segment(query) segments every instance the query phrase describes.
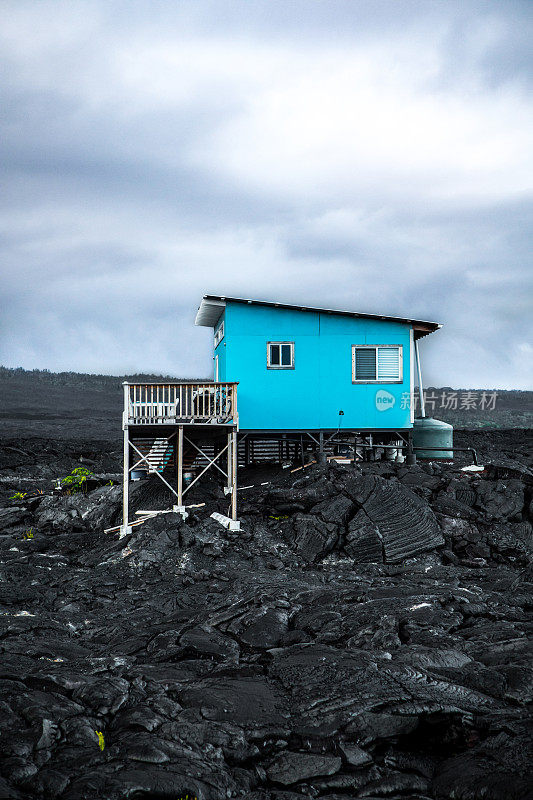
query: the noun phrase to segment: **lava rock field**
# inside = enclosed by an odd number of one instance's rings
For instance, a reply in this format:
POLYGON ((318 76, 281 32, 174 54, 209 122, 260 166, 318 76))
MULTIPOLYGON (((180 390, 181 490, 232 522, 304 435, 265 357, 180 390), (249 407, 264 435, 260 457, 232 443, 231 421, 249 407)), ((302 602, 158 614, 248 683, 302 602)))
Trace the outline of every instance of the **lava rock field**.
MULTIPOLYGON (((238 482, 253 487, 239 492, 241 532, 228 532, 208 515, 228 508, 221 487, 213 480, 195 488, 190 502, 206 502, 185 520, 173 512, 147 521, 122 540, 103 531, 120 520, 119 443, 5 439, 0 458, 0 799, 121 800, 128 798, 221 800, 382 799, 526 800, 533 797, 530 711, 533 689, 531 648, 533 479, 531 441, 524 431, 481 433, 483 472, 464 472, 459 463, 314 465, 298 472, 267 465, 245 471, 238 482), (51 492, 54 481, 82 462, 96 475, 94 489, 63 497, 51 492)), ((157 477, 132 485, 131 508, 168 508, 168 498, 157 477)))

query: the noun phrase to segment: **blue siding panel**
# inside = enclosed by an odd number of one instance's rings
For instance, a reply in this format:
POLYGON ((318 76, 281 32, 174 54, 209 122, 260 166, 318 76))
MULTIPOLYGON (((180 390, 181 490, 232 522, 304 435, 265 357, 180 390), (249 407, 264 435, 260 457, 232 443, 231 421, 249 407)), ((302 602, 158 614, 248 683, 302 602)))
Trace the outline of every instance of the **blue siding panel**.
POLYGON ((238 381, 238 404, 241 430, 337 429, 340 420, 342 428, 359 429, 395 429, 411 427, 409 407, 402 408, 402 395, 408 396, 410 383, 410 325, 401 323, 336 316, 332 314, 253 306, 228 302, 225 311, 225 335, 215 352, 219 357, 219 380, 238 381), (397 344, 403 346, 403 379, 400 383, 352 384, 352 346, 356 344, 397 344), (295 349, 295 368, 283 370, 267 369, 267 345, 268 341, 293 341, 295 349), (384 398, 384 404, 375 402, 379 391, 384 398), (341 408, 345 414, 339 418, 341 408))

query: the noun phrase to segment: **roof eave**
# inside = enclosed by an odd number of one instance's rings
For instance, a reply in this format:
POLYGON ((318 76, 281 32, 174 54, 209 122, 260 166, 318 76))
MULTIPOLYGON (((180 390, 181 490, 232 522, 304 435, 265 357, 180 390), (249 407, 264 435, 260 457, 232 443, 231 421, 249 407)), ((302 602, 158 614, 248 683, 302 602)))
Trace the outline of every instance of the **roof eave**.
POLYGON ((441 329, 443 325, 436 323, 429 325, 422 325, 416 321, 412 322, 413 327, 414 339, 417 340, 422 338, 441 329))
POLYGON ((209 327, 215 326, 228 302, 295 310, 367 319, 382 320, 403 324, 412 325, 415 339, 421 338, 440 329, 442 325, 438 323, 424 320, 416 320, 407 318, 384 315, 305 306, 268 301, 264 301, 207 294, 203 296, 194 324, 209 327))
POLYGON ((205 295, 202 300, 197 312, 195 320, 195 325, 209 327, 214 327, 222 314, 226 305, 225 298, 220 297, 220 298, 205 295))

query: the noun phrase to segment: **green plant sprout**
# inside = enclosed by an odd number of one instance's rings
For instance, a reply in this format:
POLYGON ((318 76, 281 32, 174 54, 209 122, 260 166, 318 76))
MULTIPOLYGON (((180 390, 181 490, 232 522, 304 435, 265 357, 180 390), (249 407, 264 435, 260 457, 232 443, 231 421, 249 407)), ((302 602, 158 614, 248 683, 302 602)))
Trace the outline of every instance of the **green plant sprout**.
POLYGON ((96 730, 95 731, 96 735, 97 733, 98 739, 98 744, 102 752, 104 750, 105 746, 105 741, 104 737, 103 732, 96 730))
POLYGON ((16 492, 16 493, 8 499, 18 501, 24 500, 27 494, 27 493, 20 492, 16 492))
POLYGON ((93 477, 93 473, 83 467, 77 467, 72 470, 72 473, 61 480, 61 487, 66 489, 66 493, 71 495, 82 491, 86 491, 86 482, 89 478, 93 477))
POLYGON ((41 489, 37 489, 27 492, 22 492, 18 491, 8 499, 15 501, 22 501, 27 500, 43 495, 44 491, 41 489))
POLYGON ((22 538, 26 540, 32 539, 34 538, 33 529, 34 528, 30 528, 29 530, 24 533, 23 534, 22 538))

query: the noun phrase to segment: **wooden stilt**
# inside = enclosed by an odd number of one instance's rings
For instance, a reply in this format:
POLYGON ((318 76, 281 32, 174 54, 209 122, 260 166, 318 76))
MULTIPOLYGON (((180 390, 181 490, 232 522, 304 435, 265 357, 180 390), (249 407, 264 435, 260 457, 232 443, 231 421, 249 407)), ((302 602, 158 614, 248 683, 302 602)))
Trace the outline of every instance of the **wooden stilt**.
POLYGON ((235 522, 237 519, 237 432, 235 428, 231 434, 232 444, 232 458, 231 462, 232 466, 231 475, 232 486, 231 505, 232 518, 235 522))
POLYGON ((128 425, 129 411, 129 384, 123 383, 124 399, 123 422, 123 499, 122 524, 120 527, 120 535, 124 536, 131 532, 129 525, 129 431, 128 425))
POLYGON ((227 492, 230 493, 232 489, 233 451, 232 444, 232 433, 228 431, 227 440, 227 492))
POLYGON ((123 453, 124 453, 123 474, 123 509, 122 522, 123 526, 128 526, 129 492, 129 441, 128 430, 127 426, 124 430, 123 453))
POLYGON ((178 429, 177 446, 177 484, 178 506, 183 506, 183 425, 179 425, 178 429))

